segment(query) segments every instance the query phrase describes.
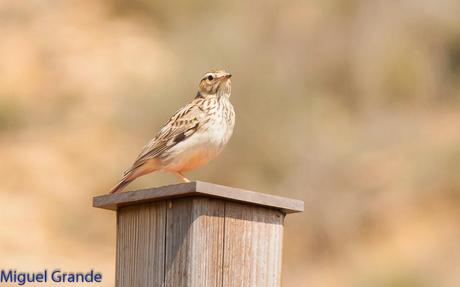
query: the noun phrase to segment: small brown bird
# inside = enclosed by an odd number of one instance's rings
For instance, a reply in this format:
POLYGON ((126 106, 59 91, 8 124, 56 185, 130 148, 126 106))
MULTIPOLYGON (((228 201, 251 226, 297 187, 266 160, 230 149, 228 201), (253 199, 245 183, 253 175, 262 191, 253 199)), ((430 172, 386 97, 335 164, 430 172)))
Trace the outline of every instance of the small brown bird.
POLYGON ((111 193, 122 191, 128 184, 138 177, 156 171, 174 172, 183 182, 190 182, 182 173, 195 169, 205 164, 217 156, 222 150, 232 135, 235 121, 235 112, 230 102, 231 88, 231 74, 221 70, 214 70, 205 74, 200 82, 198 92, 193 101, 177 111, 146 146, 142 150, 130 169, 125 172, 123 178, 116 186, 112 188, 111 193))

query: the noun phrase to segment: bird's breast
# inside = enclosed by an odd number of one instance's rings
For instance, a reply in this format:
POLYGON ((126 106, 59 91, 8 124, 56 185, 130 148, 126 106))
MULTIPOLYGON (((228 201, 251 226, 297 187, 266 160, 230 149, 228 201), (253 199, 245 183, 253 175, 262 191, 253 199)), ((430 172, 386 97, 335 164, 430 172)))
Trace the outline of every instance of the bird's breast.
POLYGON ((234 122, 234 116, 233 107, 230 106, 231 110, 226 111, 220 110, 210 114, 200 128, 191 136, 185 140, 179 143, 171 149, 169 154, 165 161, 164 169, 168 171, 188 171, 200 167, 216 157, 222 150, 229 140, 233 132, 234 122))

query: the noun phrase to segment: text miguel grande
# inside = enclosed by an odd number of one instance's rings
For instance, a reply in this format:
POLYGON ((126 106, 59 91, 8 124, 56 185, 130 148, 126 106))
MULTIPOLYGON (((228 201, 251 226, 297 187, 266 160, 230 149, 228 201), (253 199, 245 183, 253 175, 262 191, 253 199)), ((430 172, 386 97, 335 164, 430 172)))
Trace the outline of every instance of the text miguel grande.
POLYGON ((0 269, 0 283, 15 283, 21 286, 30 283, 44 283, 48 282, 63 283, 97 283, 102 282, 102 274, 93 270, 85 273, 81 272, 65 272, 60 269, 54 269, 51 271, 45 270, 38 272, 21 272, 14 269, 0 269))

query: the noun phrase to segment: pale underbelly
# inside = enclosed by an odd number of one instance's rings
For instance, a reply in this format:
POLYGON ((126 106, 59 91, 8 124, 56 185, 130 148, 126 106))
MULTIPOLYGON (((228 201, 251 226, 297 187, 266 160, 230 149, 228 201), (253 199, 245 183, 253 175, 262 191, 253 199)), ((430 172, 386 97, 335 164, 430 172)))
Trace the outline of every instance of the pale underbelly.
POLYGON ((192 170, 200 167, 216 157, 221 152, 222 148, 216 146, 204 145, 203 146, 185 150, 177 153, 172 159, 167 160, 164 165, 162 170, 172 172, 184 172, 192 170))
POLYGON ((207 163, 219 155, 231 136, 233 131, 233 124, 228 124, 224 119, 220 118, 218 120, 210 121, 208 126, 203 127, 203 130, 197 132, 190 137, 171 148, 166 158, 163 158, 162 166, 162 170, 176 172, 183 172, 195 169, 207 163))

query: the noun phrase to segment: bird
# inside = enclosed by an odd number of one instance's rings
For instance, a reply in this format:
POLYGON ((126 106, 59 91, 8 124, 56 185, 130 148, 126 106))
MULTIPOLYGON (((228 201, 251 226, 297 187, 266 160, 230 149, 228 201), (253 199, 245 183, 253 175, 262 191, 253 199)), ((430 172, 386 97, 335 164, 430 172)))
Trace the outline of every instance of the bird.
POLYGON ((202 166, 218 156, 232 136, 235 123, 235 111, 230 101, 231 91, 231 74, 223 70, 210 70, 201 78, 196 95, 191 102, 176 111, 173 115, 147 144, 143 148, 131 167, 125 171, 121 181, 111 189, 109 193, 115 193, 123 191, 125 187, 138 177, 157 171, 173 172, 182 182, 191 182, 183 173, 202 166))

